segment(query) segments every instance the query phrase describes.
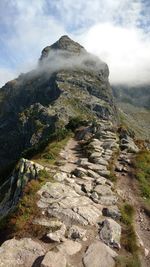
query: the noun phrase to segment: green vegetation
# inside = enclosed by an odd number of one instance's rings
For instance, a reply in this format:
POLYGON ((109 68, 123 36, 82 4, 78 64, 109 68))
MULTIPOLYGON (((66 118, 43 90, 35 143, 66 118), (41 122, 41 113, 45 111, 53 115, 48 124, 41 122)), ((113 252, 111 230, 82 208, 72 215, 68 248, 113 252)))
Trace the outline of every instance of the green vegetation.
POLYGON ((133 224, 134 213, 134 209, 130 204, 126 203, 124 203, 120 210, 121 210, 121 220, 123 224, 122 229, 122 234, 121 243, 123 248, 128 252, 127 256, 119 256, 117 259, 116 263, 116 267, 139 267, 141 266, 138 254, 138 248, 136 235, 133 224))
MULTIPOLYGON (((54 182, 53 178, 52 178, 51 174, 45 170, 40 171, 38 175, 38 180, 31 180, 25 187, 23 191, 23 195, 16 209, 8 217, 3 219, 0 223, 0 228, 4 231, 2 232, 7 232, 7 237, 13 237, 14 235, 19 237, 30 236, 35 236, 41 238, 46 232, 46 228, 42 226, 33 224, 34 218, 40 217, 39 210, 37 206, 38 196, 37 192, 41 187, 44 184, 49 181, 54 182)), ((37 154, 33 160, 44 165, 49 164, 53 164, 58 159, 60 151, 66 144, 69 139, 73 134, 69 131, 65 129, 60 130, 56 132, 53 136, 53 141, 51 141, 41 153, 37 154)))
POLYGON ((116 263, 116 267, 141 267, 141 264, 139 260, 136 256, 134 257, 135 256, 131 257, 133 256, 119 256, 118 258, 117 256, 116 263))
POLYGON ((131 225, 133 221, 134 211, 134 209, 130 204, 126 203, 121 207, 121 219, 123 223, 127 225, 131 225))
POLYGON ((150 152, 145 150, 146 151, 143 151, 139 152, 136 158, 135 162, 136 176, 139 182, 141 191, 141 194, 149 203, 150 199, 150 152))
POLYGON ((87 125, 87 121, 86 121, 80 116, 76 117, 75 117, 71 119, 66 127, 68 128, 66 129, 69 129, 73 131, 79 127, 82 126, 87 125))
POLYGON ((41 170, 39 174, 38 180, 31 180, 25 187, 23 191, 23 195, 16 209, 8 217, 3 219, 0 226, 3 230, 8 232, 10 237, 14 236, 22 237, 28 235, 37 236, 43 236, 45 232, 45 228, 42 227, 38 225, 33 225, 34 218, 42 216, 39 214, 39 210, 36 203, 38 201, 38 197, 37 192, 45 182, 50 181, 52 182, 53 180, 49 173, 45 170, 41 170))
POLYGON ((35 155, 42 153, 45 148, 47 148, 48 145, 54 142, 57 143, 61 141, 71 135, 70 131, 68 129, 64 128, 59 128, 55 130, 54 133, 50 133, 46 138, 45 136, 45 140, 39 143, 33 147, 27 149, 23 152, 22 157, 28 158, 29 159, 33 157, 35 155))
POLYGON ((134 255, 136 252, 137 254, 138 248, 137 244, 136 235, 134 229, 133 223, 134 213, 134 209, 130 204, 126 203, 121 207, 121 221, 122 221, 124 225, 123 230, 122 240, 122 244, 128 252, 132 253, 134 255))
POLYGON ((55 162, 58 158, 60 150, 65 146, 68 141, 73 135, 74 134, 70 131, 67 131, 63 132, 59 131, 59 133, 53 142, 50 142, 43 151, 38 155, 38 159, 36 155, 36 157, 37 161, 42 164, 46 163, 50 164, 54 164, 55 162))
POLYGON ((108 168, 110 172, 109 179, 111 181, 115 183, 116 181, 117 183, 117 177, 115 173, 115 165, 119 155, 120 150, 119 152, 119 147, 115 152, 114 150, 111 160, 110 159, 109 164, 108 168))

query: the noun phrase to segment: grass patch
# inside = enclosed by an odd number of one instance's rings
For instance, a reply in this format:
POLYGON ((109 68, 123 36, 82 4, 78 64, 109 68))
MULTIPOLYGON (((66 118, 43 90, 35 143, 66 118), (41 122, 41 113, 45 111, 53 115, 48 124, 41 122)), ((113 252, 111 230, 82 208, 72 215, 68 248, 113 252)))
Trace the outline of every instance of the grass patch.
POLYGON ((141 264, 138 257, 136 256, 132 257, 132 256, 125 257, 127 256, 119 256, 118 258, 117 256, 116 262, 116 266, 114 267, 141 267, 141 264))
POLYGON ((70 131, 68 131, 66 136, 63 138, 59 140, 55 140, 47 145, 47 146, 44 150, 43 152, 36 156, 37 161, 42 164, 46 163, 51 164, 55 164, 55 163, 59 156, 60 151, 62 150, 67 143, 70 138, 73 137, 73 133, 70 131))
POLYGON ((124 224, 128 225, 132 224, 133 220, 134 213, 134 209, 130 204, 126 203, 121 207, 121 219, 124 224))
POLYGON ((126 203, 124 203, 120 209, 121 213, 121 221, 123 225, 122 226, 122 233, 121 242, 122 246, 127 252, 128 253, 126 257, 124 256, 118 257, 116 263, 116 267, 138 267, 142 266, 140 264, 139 255, 138 257, 139 248, 137 244, 137 239, 133 224, 134 214, 135 213, 134 209, 130 204, 126 203))
POLYGON ((120 212, 121 210, 121 220, 124 225, 123 229, 122 242, 123 247, 129 252, 133 254, 137 252, 138 250, 136 235, 134 229, 133 223, 134 213, 134 209, 130 204, 126 203, 121 207, 120 212))
POLYGON ((140 151, 137 155, 134 164, 136 173, 136 177, 139 182, 142 198, 143 196, 148 203, 150 200, 150 152, 145 150, 146 151, 140 151))

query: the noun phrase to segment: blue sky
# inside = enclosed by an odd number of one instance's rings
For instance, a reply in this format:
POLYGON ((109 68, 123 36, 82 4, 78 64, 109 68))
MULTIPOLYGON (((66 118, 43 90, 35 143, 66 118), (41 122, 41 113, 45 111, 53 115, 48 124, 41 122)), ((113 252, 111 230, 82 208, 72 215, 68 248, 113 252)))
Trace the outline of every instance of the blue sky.
POLYGON ((136 83, 150 82, 150 30, 150 1, 148 0, 54 0, 2 0, 0 3, 0 85, 15 77, 21 72, 25 72, 35 67, 38 59, 43 48, 57 40, 62 34, 67 34, 74 39, 84 45, 87 50, 94 53, 109 64, 110 72, 110 81, 113 83, 136 83))

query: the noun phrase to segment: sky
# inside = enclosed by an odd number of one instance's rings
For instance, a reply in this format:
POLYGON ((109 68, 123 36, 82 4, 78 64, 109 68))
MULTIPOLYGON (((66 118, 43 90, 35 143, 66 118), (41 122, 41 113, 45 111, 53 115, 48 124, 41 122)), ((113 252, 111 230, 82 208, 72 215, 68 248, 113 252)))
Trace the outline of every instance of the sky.
POLYGON ((150 0, 55 0, 0 0, 0 86, 3 86, 7 81, 17 77, 20 73, 28 71, 36 67, 37 62, 44 47, 53 43, 63 35, 68 35, 73 39, 83 45, 89 52, 93 53, 108 64, 110 71, 110 80, 111 84, 126 84, 130 85, 137 84, 150 83, 150 0))

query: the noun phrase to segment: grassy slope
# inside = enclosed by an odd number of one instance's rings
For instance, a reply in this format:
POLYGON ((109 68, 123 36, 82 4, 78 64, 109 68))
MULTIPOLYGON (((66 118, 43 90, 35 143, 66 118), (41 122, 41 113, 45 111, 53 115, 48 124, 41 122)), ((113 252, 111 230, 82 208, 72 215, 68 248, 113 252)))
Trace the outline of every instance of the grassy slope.
MULTIPOLYGON (((30 181, 24 189, 23 196, 18 205, 15 211, 9 216, 0 222, 0 228, 3 230, 4 240, 15 236, 21 237, 28 236, 34 236, 39 238, 43 235, 45 231, 45 227, 39 226, 32 223, 36 217, 40 217, 39 210, 36 204, 38 200, 37 192, 41 187, 44 184, 49 181, 53 182, 53 179, 50 173, 44 170, 39 173, 39 179, 30 181)), ((72 137, 73 133, 69 131, 66 131, 66 136, 57 140, 53 140, 43 151, 34 157, 34 161, 39 163, 50 168, 59 158, 59 154, 61 150, 66 144, 71 137, 72 137)))
POLYGON ((121 120, 129 126, 129 128, 133 129, 135 132, 137 140, 138 139, 145 139, 150 140, 150 110, 141 107, 137 107, 131 104, 127 103, 120 102, 119 101, 118 106, 120 110, 120 114, 121 120))

